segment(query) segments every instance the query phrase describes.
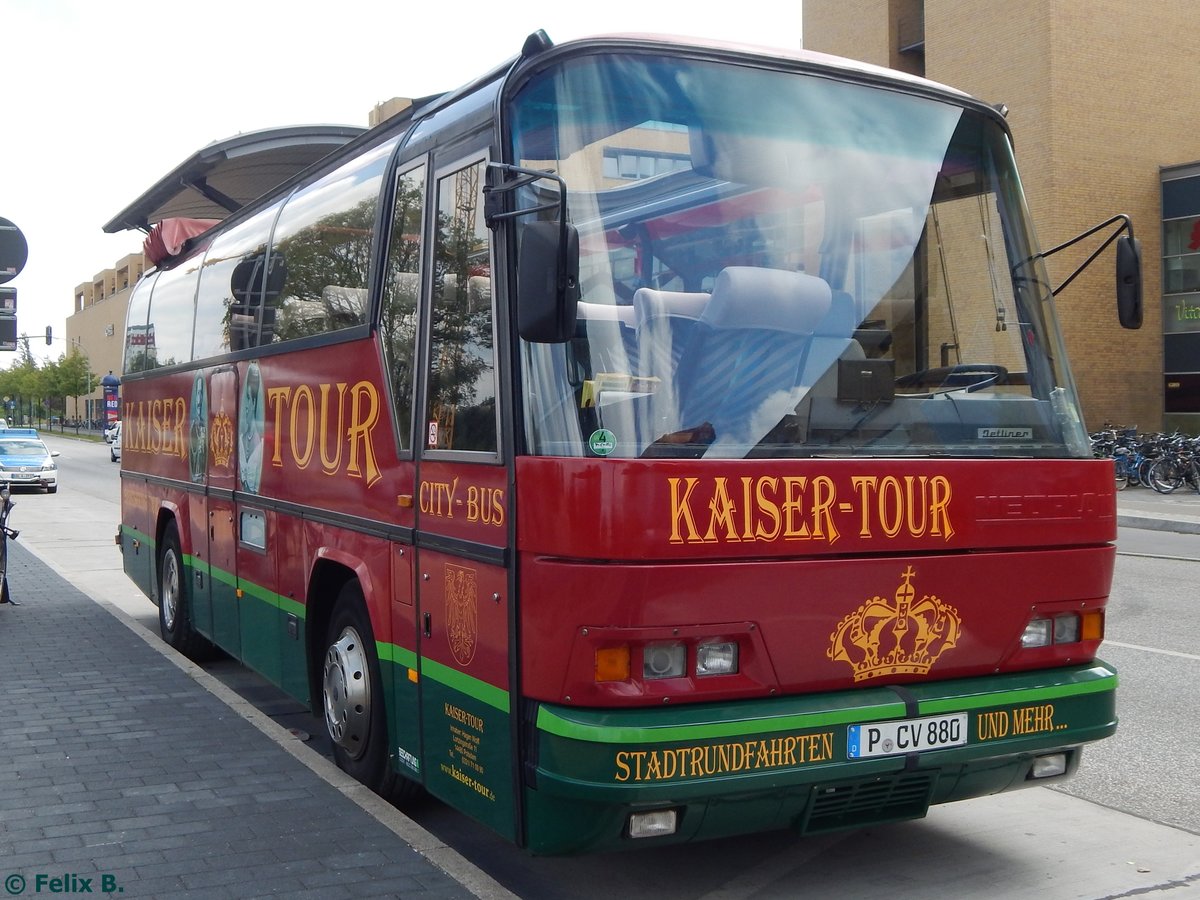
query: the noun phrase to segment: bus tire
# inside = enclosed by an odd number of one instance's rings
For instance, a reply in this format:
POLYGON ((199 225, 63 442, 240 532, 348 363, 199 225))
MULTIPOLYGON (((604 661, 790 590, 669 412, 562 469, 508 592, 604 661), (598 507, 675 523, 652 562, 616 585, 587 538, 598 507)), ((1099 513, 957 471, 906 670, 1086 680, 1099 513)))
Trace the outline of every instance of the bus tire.
POLYGON ((167 644, 188 658, 194 660, 202 660, 212 655, 214 645, 192 628, 188 581, 185 575, 178 531, 173 521, 166 528, 161 541, 158 562, 158 590, 160 635, 167 644))
POLYGON ((386 706, 378 657, 361 587, 357 581, 351 580, 340 591, 326 634, 321 661, 321 698, 323 718, 336 764, 353 778, 389 800, 398 801, 408 799, 420 792, 420 785, 396 772, 390 764, 386 706))

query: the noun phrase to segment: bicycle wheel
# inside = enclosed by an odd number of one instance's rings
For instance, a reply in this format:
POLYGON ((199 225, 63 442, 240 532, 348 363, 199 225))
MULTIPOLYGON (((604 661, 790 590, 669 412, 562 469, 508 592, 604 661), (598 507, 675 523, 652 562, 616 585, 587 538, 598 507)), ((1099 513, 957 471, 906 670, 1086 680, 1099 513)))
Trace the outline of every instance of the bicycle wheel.
POLYGON ((1115 478, 1115 487, 1117 491, 1123 491, 1129 484, 1127 465, 1127 461, 1125 457, 1117 457, 1113 458, 1115 478))
POLYGON ((1138 467, 1138 476, 1139 484, 1143 487, 1149 488, 1152 486, 1150 480, 1150 470, 1157 459, 1152 457, 1146 457, 1141 460, 1138 467))
POLYGON ((1156 461, 1151 467, 1149 477, 1151 485, 1157 492, 1165 494, 1171 493, 1183 483, 1184 473, 1181 464, 1175 459, 1164 457, 1156 461))

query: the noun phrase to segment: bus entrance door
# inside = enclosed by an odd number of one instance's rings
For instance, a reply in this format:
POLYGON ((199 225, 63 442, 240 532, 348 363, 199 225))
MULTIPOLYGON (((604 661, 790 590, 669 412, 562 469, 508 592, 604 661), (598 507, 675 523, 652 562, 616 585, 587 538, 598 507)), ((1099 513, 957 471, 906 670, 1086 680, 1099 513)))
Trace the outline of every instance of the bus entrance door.
POLYGON ((206 494, 208 537, 208 584, 212 614, 212 640, 228 653, 240 659, 241 653, 239 607, 236 574, 236 535, 233 493, 236 485, 236 467, 235 438, 237 419, 238 373, 234 366, 222 366, 212 371, 209 382, 209 439, 206 494))
POLYGON ((516 689, 510 678, 510 640, 514 626, 508 586, 508 481, 500 450, 496 359, 504 354, 494 353, 495 294, 490 271, 491 245, 481 206, 486 163, 481 154, 437 166, 436 202, 440 226, 435 236, 434 257, 454 261, 432 286, 425 408, 420 431, 423 447, 418 462, 418 601, 424 783, 430 792, 515 840, 518 833, 517 705, 511 700, 516 689))

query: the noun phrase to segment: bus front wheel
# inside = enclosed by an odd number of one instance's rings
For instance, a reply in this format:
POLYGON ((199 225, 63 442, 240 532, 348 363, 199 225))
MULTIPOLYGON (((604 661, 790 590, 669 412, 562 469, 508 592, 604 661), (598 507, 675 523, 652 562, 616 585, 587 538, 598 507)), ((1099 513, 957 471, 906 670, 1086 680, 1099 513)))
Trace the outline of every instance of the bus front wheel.
POLYGON ((322 697, 323 717, 337 765, 358 781, 389 799, 404 799, 417 790, 416 784, 397 774, 389 764, 385 695, 373 636, 360 584, 352 580, 342 587, 326 633, 322 666, 322 697))

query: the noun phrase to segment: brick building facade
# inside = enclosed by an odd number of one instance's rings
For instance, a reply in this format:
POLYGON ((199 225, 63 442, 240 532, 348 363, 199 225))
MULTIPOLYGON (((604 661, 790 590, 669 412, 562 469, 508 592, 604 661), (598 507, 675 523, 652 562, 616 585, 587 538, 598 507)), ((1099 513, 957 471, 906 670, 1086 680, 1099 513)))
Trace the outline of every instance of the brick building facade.
MULTIPOLYGON (((1200 140, 1195 133, 1191 87, 1200 87, 1195 51, 1200 26, 1190 6, 1178 0, 1147 0, 1133 5, 1122 0, 1007 0, 803 0, 803 47, 900 69, 963 89, 985 102, 1006 105, 1030 209, 1042 247, 1052 247, 1119 212, 1130 214, 1142 245, 1146 319, 1140 332, 1121 329, 1115 313, 1113 256, 1110 250, 1056 299, 1089 429, 1110 421, 1152 430, 1166 425, 1200 432, 1200 375, 1192 383, 1175 375, 1182 368, 1200 373, 1200 320, 1194 335, 1166 334, 1179 330, 1172 310, 1189 308, 1190 300, 1171 294, 1172 247, 1164 248, 1163 180, 1200 154, 1200 140)), ((1098 243, 1086 243, 1049 259, 1050 276, 1059 284, 1098 243)))

